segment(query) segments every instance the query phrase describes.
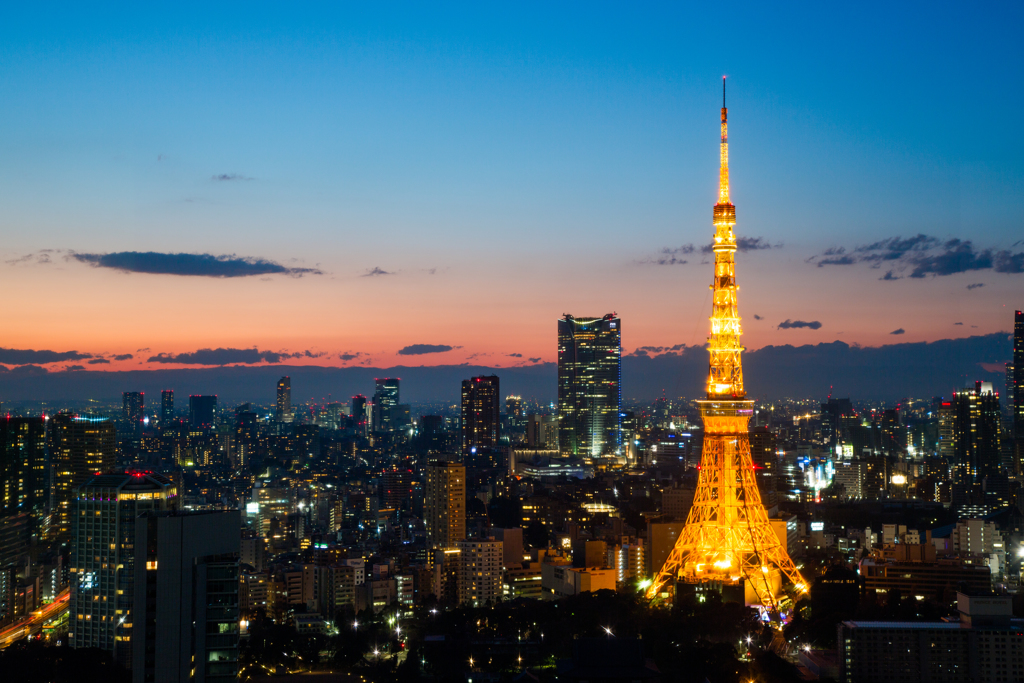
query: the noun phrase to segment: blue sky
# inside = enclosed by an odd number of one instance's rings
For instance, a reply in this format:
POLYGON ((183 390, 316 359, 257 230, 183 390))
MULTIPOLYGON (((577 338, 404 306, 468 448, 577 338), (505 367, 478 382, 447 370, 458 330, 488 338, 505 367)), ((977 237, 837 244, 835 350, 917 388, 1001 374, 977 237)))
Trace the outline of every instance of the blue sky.
POLYGON ((438 343, 462 348, 426 362, 461 360, 475 353, 553 356, 553 318, 564 312, 623 314, 630 345, 700 343, 708 265, 651 266, 661 249, 706 242, 715 198, 720 77, 728 74, 733 195, 741 233, 782 247, 740 255, 741 304, 750 346, 841 340, 878 345, 898 326, 914 341, 1009 329, 1006 308, 1021 307, 1024 275, 983 270, 882 284, 869 264, 817 268, 809 258, 898 236, 970 240, 978 250, 1021 252, 1022 226, 1022 5, 904 4, 729 4, 713 7, 647 4, 365 5, 178 4, 157 8, 120 5, 98 10, 75 5, 7 6, 0 11, 0 213, 5 262, 52 248, 51 263, 0 264, 0 283, 52 297, 70 290, 89 300, 163 312, 137 315, 128 338, 117 306, 98 305, 101 331, 84 330, 81 314, 68 309, 64 326, 14 306, 7 346, 119 352, 118 343, 179 353, 216 346, 355 351, 384 360, 409 343, 438 343), (319 277, 232 280, 108 272, 64 259, 69 251, 233 254, 323 270, 319 277), (779 330, 775 323, 788 319, 821 320, 821 328, 779 330), (345 312, 346 325, 324 324, 323 311, 345 312), (749 317, 757 311, 770 323, 758 328, 749 317), (289 329, 267 322, 285 315, 289 329), (375 267, 390 275, 362 278, 375 267))

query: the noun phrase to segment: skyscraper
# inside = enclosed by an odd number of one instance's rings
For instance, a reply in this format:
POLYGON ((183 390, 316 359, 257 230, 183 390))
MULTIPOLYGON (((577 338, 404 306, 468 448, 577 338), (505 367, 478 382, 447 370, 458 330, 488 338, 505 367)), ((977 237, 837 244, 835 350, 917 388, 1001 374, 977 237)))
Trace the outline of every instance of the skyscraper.
POLYGON ((189 423, 191 427, 199 429, 212 427, 214 423, 217 404, 217 395, 190 395, 189 400, 189 423))
POLYGON ((134 556, 134 593, 132 603, 132 679, 134 683, 175 683, 235 681, 238 677, 240 514, 238 510, 199 512, 184 514, 153 510, 143 514, 135 525, 134 556))
POLYGON ((277 422, 286 423, 290 423, 294 420, 294 415, 291 404, 291 396, 290 377, 286 376, 279 379, 277 386, 276 411, 275 418, 277 422))
POLYGON ((161 411, 160 426, 163 431, 170 427, 174 420, 174 394, 173 390, 163 390, 161 393, 161 411))
POLYGON ((0 418, 0 518, 28 512, 39 518, 45 513, 48 501, 48 485, 46 467, 46 431, 44 418, 14 418, 8 416, 0 418))
POLYGON ((953 426, 953 454, 954 504, 963 504, 983 484, 986 477, 992 477, 1002 472, 1000 446, 1000 413, 999 398, 991 383, 978 381, 975 385, 955 392, 952 401, 955 414, 953 426))
POLYGON ((396 412, 399 402, 399 378, 376 378, 376 390, 373 397, 373 431, 382 433, 394 431, 395 426, 396 412))
POLYGON ((61 534, 71 532, 70 508, 75 490, 95 474, 112 471, 116 463, 116 436, 114 424, 106 418, 81 416, 68 413, 61 413, 51 417, 49 439, 51 475, 51 525, 61 534))
POLYGON ((462 382, 461 410, 462 426, 462 453, 469 453, 473 448, 482 449, 494 449, 499 446, 500 426, 499 399, 500 390, 498 376, 493 375, 473 377, 462 382))
POLYGON ((359 435, 366 436, 368 431, 367 426, 366 410, 367 402, 366 397, 360 394, 352 397, 351 410, 351 417, 356 426, 356 430, 359 435))
POLYGON ((428 548, 451 548, 466 536, 466 471, 463 464, 441 461, 427 465, 424 495, 424 518, 428 548))
POLYGON ((1007 397, 1007 401, 1013 401, 1013 425, 1015 445, 1015 461, 1018 467, 1024 470, 1024 312, 1017 310, 1015 316, 1013 358, 1013 377, 1014 391, 1013 395, 1007 397))
POLYGON ((137 455, 141 447, 143 429, 144 407, 144 392, 123 392, 123 410, 122 415, 128 446, 127 450, 130 455, 137 455))
POLYGON ((136 472, 94 475, 77 489, 72 508, 72 543, 68 638, 72 648, 94 647, 113 652, 116 660, 127 668, 131 665, 133 625, 132 612, 135 595, 136 521, 146 511, 165 510, 176 506, 176 491, 169 479, 159 474, 136 472))
POLYGON ((594 457, 619 454, 621 445, 620 413, 621 397, 621 320, 612 313, 600 318, 576 318, 568 314, 558 321, 558 390, 559 446, 562 454, 567 456, 594 457))

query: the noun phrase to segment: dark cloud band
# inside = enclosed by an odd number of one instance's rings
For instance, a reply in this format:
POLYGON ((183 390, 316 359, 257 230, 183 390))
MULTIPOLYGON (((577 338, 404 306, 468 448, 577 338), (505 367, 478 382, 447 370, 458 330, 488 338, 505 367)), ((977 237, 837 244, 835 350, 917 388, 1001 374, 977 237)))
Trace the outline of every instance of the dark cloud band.
POLYGON ((147 252, 114 252, 105 254, 91 254, 73 253, 69 257, 97 268, 107 268, 128 273, 136 273, 225 278, 280 274, 298 277, 305 275, 321 275, 322 271, 312 268, 291 268, 266 259, 228 255, 147 252))

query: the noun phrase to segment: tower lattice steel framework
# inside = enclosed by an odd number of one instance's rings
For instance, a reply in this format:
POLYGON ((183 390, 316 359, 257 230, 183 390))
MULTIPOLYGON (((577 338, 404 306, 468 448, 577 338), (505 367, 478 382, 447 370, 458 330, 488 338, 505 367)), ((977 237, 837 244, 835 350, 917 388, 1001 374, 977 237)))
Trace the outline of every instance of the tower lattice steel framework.
POLYGON ((748 604, 759 604, 774 618, 780 617, 783 579, 788 579, 798 593, 805 593, 808 587, 772 527, 760 497, 750 450, 748 425, 753 413, 753 401, 746 399, 741 366, 740 324, 735 277, 735 206, 730 202, 725 84, 723 78, 723 107, 721 111, 721 148, 719 200, 713 209, 715 232, 712 248, 715 255, 711 333, 709 337, 710 366, 706 400, 699 402, 704 426, 704 439, 697 489, 685 526, 667 560, 647 591, 648 599, 665 598, 678 582, 743 586, 748 604))

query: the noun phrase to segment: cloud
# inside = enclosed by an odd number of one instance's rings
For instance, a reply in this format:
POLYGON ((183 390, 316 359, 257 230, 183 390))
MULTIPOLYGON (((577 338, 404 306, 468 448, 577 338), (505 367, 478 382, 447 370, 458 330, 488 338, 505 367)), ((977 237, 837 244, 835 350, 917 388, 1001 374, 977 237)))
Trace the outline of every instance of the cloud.
POLYGON ((285 359, 304 357, 319 357, 307 351, 294 353, 267 351, 261 351, 255 348, 249 349, 222 348, 212 349, 201 349, 194 352, 177 354, 161 353, 148 358, 147 362, 166 364, 198 365, 221 366, 233 364, 253 365, 263 362, 275 365, 285 359))
POLYGON ((778 325, 777 329, 807 328, 816 330, 822 327, 822 323, 818 321, 804 321, 788 319, 778 325))
POLYGON ((1008 251, 1000 251, 995 255, 994 266, 994 271, 1001 273, 1024 273, 1024 252, 1013 254, 1008 251))
POLYGON ((378 276, 391 275, 395 273, 393 272, 385 271, 379 267, 374 266, 372 269, 368 269, 361 277, 371 277, 378 276))
POLYGON ((899 328, 889 333, 891 335, 901 335, 905 334, 905 330, 903 328, 899 328))
POLYGON ((985 286, 984 283, 971 283, 973 284, 968 284, 966 287, 967 290, 971 290, 983 287, 985 286))
POLYGON ((62 250, 47 249, 43 249, 38 251, 27 254, 23 256, 5 261, 9 265, 29 264, 44 265, 52 263, 52 259, 51 255, 57 253, 62 250))
POLYGON ((11 365, 46 364, 68 361, 85 360, 93 357, 93 354, 80 353, 76 351, 57 352, 49 350, 27 350, 0 348, 0 363, 11 365))
POLYGON ((857 262, 854 257, 849 255, 842 255, 833 257, 821 259, 817 262, 818 267, 822 267, 826 265, 851 265, 857 262))
POLYGON ((95 365, 98 364, 110 364, 110 360, 103 358, 94 358, 86 362, 89 364, 95 365))
POLYGON ((914 269, 910 274, 910 278, 922 278, 928 275, 944 276, 964 272, 987 269, 992 267, 992 258, 991 251, 975 252, 971 241, 962 241, 958 239, 950 239, 943 246, 945 250, 941 253, 929 256, 922 256, 914 260, 914 269))
MULTIPOLYGON (((742 252, 771 249, 774 248, 782 248, 783 244, 781 242, 774 245, 769 244, 763 237, 737 237, 737 247, 738 251, 742 252)), ((701 252, 707 254, 713 252, 713 244, 708 243, 701 248, 701 252)))
MULTIPOLYGON (((130 352, 125 354, 119 354, 114 356, 114 360, 118 361, 131 360, 134 356, 130 352)), ((139 351, 149 351, 148 347, 147 349, 142 349, 139 351)))
POLYGON ((765 319, 761 316, 757 314, 754 314, 753 317, 756 320, 762 320, 765 319))
POLYGON ((352 352, 346 351, 346 352, 338 354, 338 358, 344 361, 349 361, 354 360, 364 355, 362 352, 352 352))
POLYGON ((68 372, 85 370, 85 366, 74 364, 76 365, 72 365, 64 367, 64 371, 68 372))
POLYGON ((244 176, 240 174, 230 173, 224 173, 211 176, 211 180, 217 182, 246 181, 250 181, 254 178, 244 176))
POLYGON ((527 359, 529 363, 535 363, 533 364, 539 363, 543 360, 540 356, 535 358, 531 358, 527 359))
POLYGON ((435 353, 441 353, 451 351, 454 347, 447 345, 423 344, 413 344, 400 349, 397 353, 400 355, 421 355, 435 353))
POLYGON ((954 325, 961 326, 965 324, 962 322, 955 322, 954 325))
POLYGON ((518 358, 522 358, 524 354, 518 353, 509 353, 508 356, 511 357, 518 358))
POLYGON ((137 273, 226 278, 274 274, 282 274, 297 277, 323 274, 320 269, 287 267, 272 261, 260 258, 228 255, 145 252, 115 252, 106 254, 90 254, 72 253, 69 258, 100 268, 107 268, 129 273, 137 273))
POLYGON ((812 256, 807 262, 817 261, 818 268, 830 265, 852 265, 858 263, 869 263, 875 269, 886 263, 891 263, 895 267, 889 268, 881 280, 892 281, 902 279, 898 273, 910 270, 908 277, 918 279, 930 276, 945 276, 968 272, 992 269, 1000 273, 1024 273, 1024 252, 1016 253, 1007 250, 979 249, 970 241, 955 238, 943 241, 935 237, 919 233, 909 238, 893 237, 856 247, 849 251, 844 247, 833 247, 826 250, 819 256, 812 256))
POLYGON ((48 373, 47 369, 38 365, 31 364, 16 367, 9 370, 12 374, 32 376, 44 375, 48 373))

